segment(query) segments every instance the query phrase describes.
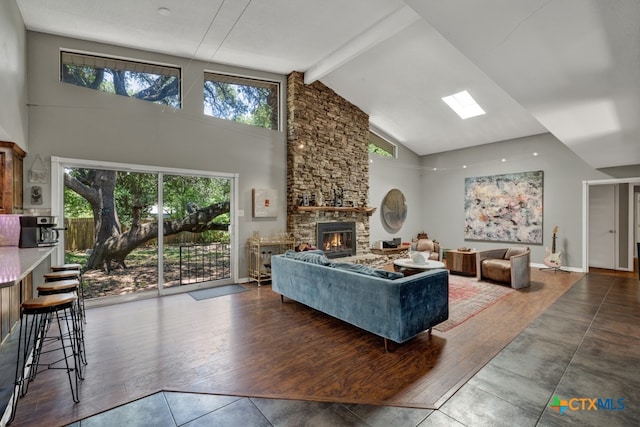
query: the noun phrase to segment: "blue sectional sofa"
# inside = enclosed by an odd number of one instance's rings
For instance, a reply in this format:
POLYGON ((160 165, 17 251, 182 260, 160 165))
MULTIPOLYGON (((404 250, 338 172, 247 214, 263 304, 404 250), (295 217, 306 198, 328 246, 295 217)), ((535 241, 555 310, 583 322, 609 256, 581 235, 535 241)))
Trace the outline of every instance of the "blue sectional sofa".
POLYGON ((404 342, 448 319, 448 271, 444 269, 431 270, 405 277, 401 274, 354 264, 335 262, 325 257, 321 251, 301 252, 288 251, 284 254, 275 256, 271 258, 272 278, 272 290, 281 295, 354 325, 384 338, 387 349, 387 338, 397 343, 404 342))

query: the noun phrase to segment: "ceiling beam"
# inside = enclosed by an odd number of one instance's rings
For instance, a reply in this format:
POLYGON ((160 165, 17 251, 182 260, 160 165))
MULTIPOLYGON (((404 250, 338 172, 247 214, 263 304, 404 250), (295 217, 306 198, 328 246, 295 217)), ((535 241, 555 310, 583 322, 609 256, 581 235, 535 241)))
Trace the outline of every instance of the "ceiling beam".
POLYGON ((413 9, 408 6, 403 6, 380 20, 336 50, 312 66, 305 72, 304 79, 304 84, 310 84, 328 74, 347 62, 403 30, 421 18, 413 9))

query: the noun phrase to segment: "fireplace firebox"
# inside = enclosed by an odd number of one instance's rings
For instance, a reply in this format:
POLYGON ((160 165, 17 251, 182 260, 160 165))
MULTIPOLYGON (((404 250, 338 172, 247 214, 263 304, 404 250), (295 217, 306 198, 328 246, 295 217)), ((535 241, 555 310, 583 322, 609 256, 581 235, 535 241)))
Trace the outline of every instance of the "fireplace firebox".
POLYGON ((323 250, 328 258, 336 258, 356 255, 356 222, 324 222, 317 224, 317 244, 318 248, 323 250))

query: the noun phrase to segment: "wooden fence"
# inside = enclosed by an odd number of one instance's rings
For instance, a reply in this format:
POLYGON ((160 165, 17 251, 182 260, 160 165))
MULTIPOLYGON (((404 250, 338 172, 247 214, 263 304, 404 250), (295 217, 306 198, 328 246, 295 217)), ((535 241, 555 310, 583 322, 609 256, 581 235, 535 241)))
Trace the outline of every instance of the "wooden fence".
MULTIPOLYGON (((95 228, 93 218, 65 218, 64 223, 66 230, 64 231, 65 243, 65 251, 81 251, 94 248, 95 228)), ((164 244, 177 244, 200 243, 200 233, 182 232, 181 233, 165 237, 164 244)), ((143 246, 156 246, 156 239, 152 239, 143 246)), ((122 231, 126 231, 125 226, 122 231)))

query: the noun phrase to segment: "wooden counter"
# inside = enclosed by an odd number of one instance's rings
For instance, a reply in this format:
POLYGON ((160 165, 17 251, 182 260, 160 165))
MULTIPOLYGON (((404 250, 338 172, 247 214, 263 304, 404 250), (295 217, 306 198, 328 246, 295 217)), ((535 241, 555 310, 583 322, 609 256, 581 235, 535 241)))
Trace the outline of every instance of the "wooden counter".
POLYGON ((19 319, 21 302, 32 297, 33 288, 32 273, 51 254, 55 247, 32 248, 21 249, 17 247, 9 246, 0 248, 0 342, 4 342, 14 325, 19 319))

